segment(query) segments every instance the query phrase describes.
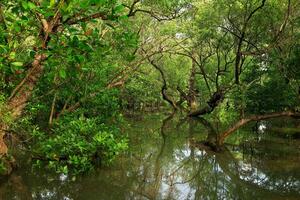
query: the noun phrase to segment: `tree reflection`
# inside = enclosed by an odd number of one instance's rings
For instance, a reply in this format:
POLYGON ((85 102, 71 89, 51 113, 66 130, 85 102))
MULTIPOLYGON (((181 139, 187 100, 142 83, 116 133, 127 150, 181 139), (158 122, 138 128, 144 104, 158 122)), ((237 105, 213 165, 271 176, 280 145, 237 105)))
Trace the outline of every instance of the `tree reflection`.
POLYGON ((42 171, 33 171, 29 168, 20 169, 15 176, 12 176, 0 186, 0 199, 77 199, 154 199, 297 199, 300 194, 300 177, 299 173, 300 161, 299 149, 293 149, 293 145, 288 145, 280 141, 271 143, 262 139, 250 145, 232 146, 228 145, 224 151, 217 153, 201 143, 197 143, 199 137, 206 141, 215 141, 217 136, 214 124, 204 119, 180 120, 175 115, 164 118, 152 118, 139 122, 135 120, 132 127, 126 130, 130 135, 130 150, 118 160, 115 165, 98 169, 94 172, 75 179, 71 177, 59 176, 42 171))

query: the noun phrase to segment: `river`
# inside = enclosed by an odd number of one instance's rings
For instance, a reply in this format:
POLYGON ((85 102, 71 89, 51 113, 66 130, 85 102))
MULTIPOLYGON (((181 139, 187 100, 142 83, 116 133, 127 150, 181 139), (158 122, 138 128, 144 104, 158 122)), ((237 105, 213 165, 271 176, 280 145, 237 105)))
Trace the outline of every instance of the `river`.
POLYGON ((129 118, 123 131, 129 138, 129 149, 124 154, 120 155, 112 165, 107 167, 101 167, 88 174, 75 177, 52 173, 44 169, 34 169, 29 159, 23 159, 18 168, 10 177, 1 181, 0 190, 0 198, 4 200, 33 199, 52 200, 77 200, 160 199, 176 199, 180 200, 191 199, 292 199, 300 199, 300 140, 289 137, 284 137, 280 134, 265 130, 265 125, 261 124, 258 133, 252 130, 253 124, 239 131, 228 140, 227 149, 221 153, 215 153, 198 145, 197 141, 205 140, 209 133, 208 128, 196 120, 187 122, 178 118, 173 118, 154 114, 138 118, 129 118))

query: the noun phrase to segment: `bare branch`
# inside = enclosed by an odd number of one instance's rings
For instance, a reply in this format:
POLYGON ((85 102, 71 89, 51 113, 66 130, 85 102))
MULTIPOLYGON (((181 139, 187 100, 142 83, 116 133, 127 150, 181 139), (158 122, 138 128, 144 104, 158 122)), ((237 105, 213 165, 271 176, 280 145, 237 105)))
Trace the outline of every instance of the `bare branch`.
POLYGON ((257 7, 257 8, 252 11, 246 20, 245 24, 247 25, 247 24, 254 15, 254 14, 265 6, 265 4, 266 0, 262 0, 261 5, 257 7))
POLYGON ((62 24, 66 24, 71 25, 77 24, 81 22, 85 22, 90 21, 94 19, 97 19, 108 20, 108 17, 106 13, 100 12, 98 13, 97 13, 84 17, 80 17, 80 14, 78 13, 64 21, 62 24))

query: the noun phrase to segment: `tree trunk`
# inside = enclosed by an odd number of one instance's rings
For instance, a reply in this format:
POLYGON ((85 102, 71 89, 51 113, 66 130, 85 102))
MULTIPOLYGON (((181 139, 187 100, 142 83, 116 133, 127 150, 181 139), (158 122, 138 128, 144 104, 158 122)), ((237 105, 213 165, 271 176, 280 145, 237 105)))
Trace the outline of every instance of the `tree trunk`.
POLYGON ((230 128, 221 134, 219 137, 218 145, 221 146, 223 145, 226 138, 232 134, 237 130, 248 123, 252 121, 257 121, 274 118, 283 117, 285 116, 290 117, 300 117, 300 113, 298 112, 294 112, 288 111, 286 112, 281 112, 273 113, 262 115, 256 115, 245 118, 240 120, 230 128))
POLYGON ((28 100, 31 96, 33 90, 41 75, 42 75, 43 69, 42 63, 46 58, 46 56, 42 54, 37 54, 34 59, 32 66, 25 79, 19 84, 19 88, 16 94, 10 98, 8 103, 9 109, 11 112, 13 118, 16 118, 20 116, 28 100))
MULTIPOLYGON (((47 57, 45 54, 37 53, 35 56, 30 68, 26 76, 16 87, 13 91, 6 104, 9 111, 13 121, 20 116, 28 101, 31 96, 32 92, 36 85, 39 79, 43 72, 43 61, 45 61, 47 57)), ((44 19, 41 20, 42 24, 41 31, 40 29, 41 35, 42 47, 37 47, 38 51, 42 49, 46 49, 49 41, 51 40, 50 33, 53 33, 53 28, 59 21, 60 15, 58 12, 49 22, 44 19)), ((0 156, 7 155, 7 147, 4 141, 5 131, 9 129, 9 124, 1 124, 0 127, 1 128, 0 135, 0 156)))
POLYGON ((149 58, 148 60, 157 71, 159 71, 160 74, 162 79, 163 79, 163 85, 161 89, 161 95, 162 93, 163 100, 167 101, 172 107, 174 111, 178 110, 178 108, 175 101, 170 97, 168 96, 167 91, 168 88, 166 78, 164 73, 162 69, 155 64, 153 60, 152 62, 149 58))
POLYGON ((196 117, 211 113, 219 104, 223 101, 225 93, 223 90, 218 90, 220 91, 217 91, 212 95, 210 99, 207 103, 207 106, 198 110, 191 112, 187 115, 190 117, 196 117))
MULTIPOLYGON (((16 87, 15 91, 15 95, 12 95, 7 103, 7 107, 11 115, 12 119, 13 120, 14 120, 20 116, 27 102, 31 96, 33 90, 43 71, 43 68, 42 63, 46 58, 46 56, 42 54, 37 54, 34 59, 32 66, 24 80, 16 87)), ((6 155, 7 153, 7 147, 4 141, 4 139, 5 131, 9 129, 9 125, 5 124, 1 124, 0 127, 0 156, 6 155)))
POLYGON ((189 82, 189 86, 188 99, 188 103, 189 109, 191 112, 196 110, 197 108, 196 96, 195 85, 196 68, 196 64, 194 60, 192 60, 192 65, 190 77, 189 82))
POLYGON ((207 132, 207 137, 205 141, 199 143, 197 144, 205 148, 208 147, 210 151, 211 150, 215 152, 219 152, 223 150, 224 149, 219 146, 218 145, 218 133, 214 126, 208 121, 205 119, 200 117, 196 119, 199 122, 206 128, 207 132))
POLYGON ((1 127, 0 134, 0 158, 5 155, 6 155, 8 150, 7 146, 4 141, 5 131, 6 127, 2 125, 1 127))

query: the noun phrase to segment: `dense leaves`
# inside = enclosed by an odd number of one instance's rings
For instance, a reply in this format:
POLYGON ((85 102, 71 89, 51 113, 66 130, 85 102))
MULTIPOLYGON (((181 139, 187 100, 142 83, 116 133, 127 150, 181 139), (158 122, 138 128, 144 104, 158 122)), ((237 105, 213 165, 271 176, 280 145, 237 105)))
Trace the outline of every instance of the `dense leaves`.
POLYGON ((126 148, 126 142, 121 135, 122 113, 139 110, 154 111, 172 107, 172 111, 181 110, 184 115, 195 116, 210 114, 218 117, 223 123, 254 114, 262 114, 279 111, 295 111, 299 109, 300 73, 299 27, 300 5, 297 0, 278 1, 221 0, 203 1, 179 0, 34 0, 1 0, 0 5, 0 142, 0 155, 7 155, 7 148, 4 142, 4 137, 10 130, 26 140, 26 145, 37 160, 58 171, 66 173, 70 171, 78 173, 91 169, 98 159, 107 163, 126 148))
POLYGON ((37 131, 33 131, 33 136, 36 143, 33 147, 34 159, 45 160, 48 167, 62 173, 68 173, 70 169, 74 173, 82 173, 91 170, 96 163, 108 164, 122 151, 126 149, 127 145, 126 141, 120 138, 118 140, 116 134, 118 130, 99 123, 97 118, 85 118, 81 117, 77 119, 67 117, 58 124, 55 124, 50 133, 51 135, 37 131))

